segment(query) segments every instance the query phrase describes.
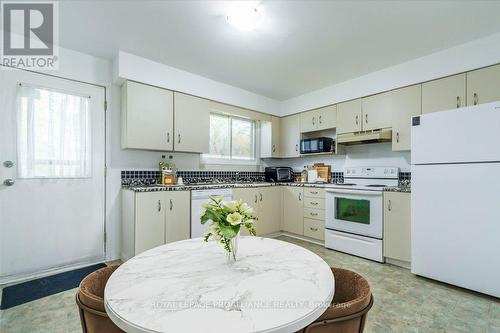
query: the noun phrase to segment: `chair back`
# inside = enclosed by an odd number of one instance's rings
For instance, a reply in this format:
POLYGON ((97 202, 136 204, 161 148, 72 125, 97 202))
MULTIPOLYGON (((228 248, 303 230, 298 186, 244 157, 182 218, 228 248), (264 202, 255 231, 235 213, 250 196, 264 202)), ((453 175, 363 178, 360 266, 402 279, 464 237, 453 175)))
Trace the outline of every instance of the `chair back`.
POLYGON ((357 273, 349 270, 338 268, 332 268, 332 272, 335 280, 335 294, 331 305, 318 319, 303 330, 304 333, 329 333, 333 332, 340 333, 359 333, 363 332, 368 312, 371 308, 373 304, 373 297, 371 293, 371 289, 367 280, 357 273))
POLYGON ((105 311, 104 302, 104 292, 105 286, 110 276, 119 266, 109 266, 98 270, 90 274, 83 279, 80 284, 79 289, 76 295, 76 302, 79 308, 82 329, 83 333, 119 333, 124 332, 113 323, 105 311))

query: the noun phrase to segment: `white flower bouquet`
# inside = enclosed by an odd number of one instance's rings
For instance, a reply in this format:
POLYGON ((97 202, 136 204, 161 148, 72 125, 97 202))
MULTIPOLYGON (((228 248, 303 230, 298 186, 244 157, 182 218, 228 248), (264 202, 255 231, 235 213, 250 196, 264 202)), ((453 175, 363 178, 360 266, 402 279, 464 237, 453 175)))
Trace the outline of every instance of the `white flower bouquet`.
POLYGON ((236 259, 236 247, 234 241, 239 234, 242 227, 246 228, 251 235, 256 236, 255 224, 258 218, 254 215, 254 209, 241 200, 233 201, 225 201, 221 198, 211 197, 209 202, 203 206, 205 209, 201 217, 201 225, 211 221, 211 223, 205 234, 204 238, 205 242, 211 239, 220 243, 228 253, 232 253, 234 259, 236 259))

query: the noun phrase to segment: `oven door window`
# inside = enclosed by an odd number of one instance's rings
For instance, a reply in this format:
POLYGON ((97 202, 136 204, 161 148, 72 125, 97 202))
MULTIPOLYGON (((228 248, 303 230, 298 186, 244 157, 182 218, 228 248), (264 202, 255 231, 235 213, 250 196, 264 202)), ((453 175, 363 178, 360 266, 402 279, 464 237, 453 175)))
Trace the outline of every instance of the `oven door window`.
POLYGON ((335 197, 335 219, 340 220, 357 223, 370 224, 370 201, 368 200, 345 198, 339 197, 335 197))
POLYGON ((278 169, 277 174, 278 181, 289 180, 291 179, 290 175, 290 171, 288 170, 278 169))

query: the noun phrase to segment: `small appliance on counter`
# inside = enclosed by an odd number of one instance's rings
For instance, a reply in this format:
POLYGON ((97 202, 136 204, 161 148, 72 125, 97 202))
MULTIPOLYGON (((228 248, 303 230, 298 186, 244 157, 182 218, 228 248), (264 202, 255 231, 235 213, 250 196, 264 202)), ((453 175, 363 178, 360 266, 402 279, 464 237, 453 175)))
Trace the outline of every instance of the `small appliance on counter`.
POLYGON ((300 154, 307 154, 324 153, 333 152, 335 147, 334 140, 328 137, 319 137, 321 138, 316 138, 302 139, 300 142, 300 154))
MULTIPOLYGON (((165 157, 165 155, 162 155, 162 158, 159 163, 159 167, 161 176, 161 184, 165 186, 168 186, 175 185, 176 171, 175 165, 173 162, 169 162, 165 157)), ((169 158, 172 159, 171 155, 169 158)))
POLYGON ((292 168, 290 167, 266 167, 265 170, 265 181, 268 182, 294 182, 294 173, 292 168))
POLYGON ((311 166, 304 166, 301 175, 301 182, 308 183, 331 183, 331 165, 326 165, 323 163, 316 163, 311 166))

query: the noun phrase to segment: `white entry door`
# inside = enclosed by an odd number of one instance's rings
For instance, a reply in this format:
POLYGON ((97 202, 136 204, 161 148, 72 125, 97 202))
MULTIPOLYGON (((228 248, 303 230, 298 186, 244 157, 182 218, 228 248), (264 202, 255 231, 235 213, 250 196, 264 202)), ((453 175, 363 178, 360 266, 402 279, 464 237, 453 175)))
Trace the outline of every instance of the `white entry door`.
POLYGON ((105 152, 105 131, 104 88, 91 85, 20 70, 0 70, 0 282, 6 282, 62 268, 104 260, 105 152))

